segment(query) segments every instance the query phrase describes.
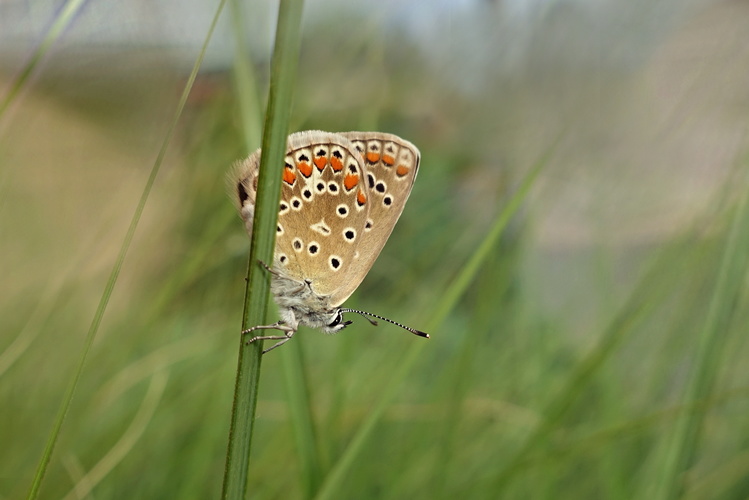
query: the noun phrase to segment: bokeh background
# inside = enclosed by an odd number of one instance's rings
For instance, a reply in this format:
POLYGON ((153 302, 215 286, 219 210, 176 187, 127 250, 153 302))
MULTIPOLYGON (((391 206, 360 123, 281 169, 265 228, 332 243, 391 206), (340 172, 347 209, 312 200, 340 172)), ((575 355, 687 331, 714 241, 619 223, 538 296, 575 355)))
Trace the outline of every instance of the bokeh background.
MULTIPOLYGON (((308 0, 306 6, 291 130, 379 130, 399 134, 422 149, 422 168, 405 212, 370 274, 347 304, 423 329, 529 172, 540 164, 542 172, 461 300, 427 342, 385 324, 375 328, 361 319, 336 337, 302 329, 293 342, 265 357, 250 473, 253 498, 312 498, 383 394, 413 343, 426 342, 396 395, 331 498, 647 498, 663 476, 672 437, 705 338, 713 339, 712 390, 697 410, 706 418, 684 481, 686 498, 746 498, 749 494, 749 354, 745 287, 714 306, 727 249, 736 248, 729 234, 747 186, 749 91, 749 3, 742 0, 396 0, 380 1, 308 0), (312 481, 302 472, 291 420, 283 357, 303 365, 321 466, 312 481), (714 307, 727 310, 715 327, 714 307)), ((41 498, 215 498, 220 496, 237 355, 249 241, 225 191, 224 177, 231 164, 259 145, 277 4, 261 0, 226 7, 173 138, 88 359, 41 491, 41 498), (251 63, 250 80, 238 79, 233 69, 238 58, 251 63)), ((0 118, 0 498, 22 498, 29 486, 137 202, 163 141, 218 2, 83 2, 0 118)), ((0 98, 4 100, 65 6, 61 0, 0 2, 0 98)), ((735 266, 728 272, 745 284, 746 266, 735 266)))

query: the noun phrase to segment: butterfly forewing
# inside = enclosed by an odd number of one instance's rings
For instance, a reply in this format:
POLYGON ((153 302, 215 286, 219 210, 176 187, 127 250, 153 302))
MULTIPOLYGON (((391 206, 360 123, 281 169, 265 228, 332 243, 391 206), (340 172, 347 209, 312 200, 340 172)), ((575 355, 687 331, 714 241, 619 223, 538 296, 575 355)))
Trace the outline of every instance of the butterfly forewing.
MULTIPOLYGON (((366 184, 369 195, 369 213, 362 240, 358 242, 360 265, 366 268, 365 273, 370 269, 386 242, 403 210, 412 188, 418 171, 420 156, 418 149, 411 143, 395 135, 375 132, 348 132, 339 134, 350 140, 362 156, 366 173, 366 184)), ((332 302, 340 304, 352 293, 359 283, 358 281, 350 290, 350 284, 342 284, 332 302)))

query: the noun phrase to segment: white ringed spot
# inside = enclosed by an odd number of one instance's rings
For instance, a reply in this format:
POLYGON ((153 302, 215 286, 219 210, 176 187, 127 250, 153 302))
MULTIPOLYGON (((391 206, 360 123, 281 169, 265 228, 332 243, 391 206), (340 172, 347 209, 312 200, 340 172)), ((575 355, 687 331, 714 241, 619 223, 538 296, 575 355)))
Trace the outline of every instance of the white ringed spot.
POLYGON ((332 271, 338 271, 341 267, 343 263, 341 258, 339 256, 335 255, 331 255, 328 262, 330 267, 332 271))
POLYGON ((315 241, 313 241, 309 243, 307 247, 307 251, 310 256, 314 256, 318 254, 320 250, 320 244, 315 241))
POLYGON ((339 204, 336 208, 336 213, 339 217, 343 218, 347 217, 350 211, 349 206, 343 203, 339 204))
POLYGON ((353 243, 356 239, 357 234, 355 229, 352 227, 346 227, 342 232, 342 234, 345 240, 349 243, 353 243))

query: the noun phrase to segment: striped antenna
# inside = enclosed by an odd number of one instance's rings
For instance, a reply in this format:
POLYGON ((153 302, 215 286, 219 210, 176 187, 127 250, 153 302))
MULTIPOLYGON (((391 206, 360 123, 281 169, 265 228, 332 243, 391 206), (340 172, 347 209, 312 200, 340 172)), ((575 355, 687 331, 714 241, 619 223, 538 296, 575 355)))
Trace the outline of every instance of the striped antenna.
POLYGON ((364 311, 346 308, 341 308, 340 311, 343 312, 349 312, 358 314, 364 317, 372 324, 376 326, 378 325, 377 321, 370 318, 371 317, 386 321, 399 327, 410 332, 415 335, 426 338, 429 338, 429 334, 412 328, 397 322, 376 314, 370 313, 364 311))

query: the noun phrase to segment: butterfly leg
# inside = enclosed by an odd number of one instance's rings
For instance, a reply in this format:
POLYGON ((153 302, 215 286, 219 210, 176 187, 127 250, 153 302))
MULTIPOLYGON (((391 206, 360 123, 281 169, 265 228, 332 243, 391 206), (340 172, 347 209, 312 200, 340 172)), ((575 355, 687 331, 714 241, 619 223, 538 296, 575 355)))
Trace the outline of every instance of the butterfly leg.
MULTIPOLYGON (((281 278, 285 280, 290 280, 290 278, 284 276, 280 273, 260 260, 257 262, 271 274, 276 277, 281 278)), ((307 283, 299 282, 299 288, 295 289, 288 292, 292 294, 296 294, 300 292, 310 285, 307 283)))
POLYGON ((282 321, 279 321, 270 325, 259 325, 243 331, 241 332, 242 336, 257 330, 268 329, 275 329, 284 332, 284 335, 255 336, 245 343, 248 344, 261 340, 280 340, 278 342, 269 348, 264 350, 263 353, 264 354, 277 347, 278 347, 291 339, 296 331, 296 329, 286 324, 282 321))
POLYGON ((281 340, 269 348, 263 350, 263 354, 265 354, 274 349, 282 345, 291 339, 293 335, 292 331, 288 336, 284 337, 279 337, 277 336, 273 338, 281 338, 281 340))
POLYGON ((264 262, 262 260, 258 260, 258 263, 266 270, 271 274, 278 277, 282 276, 270 266, 269 266, 264 262))

